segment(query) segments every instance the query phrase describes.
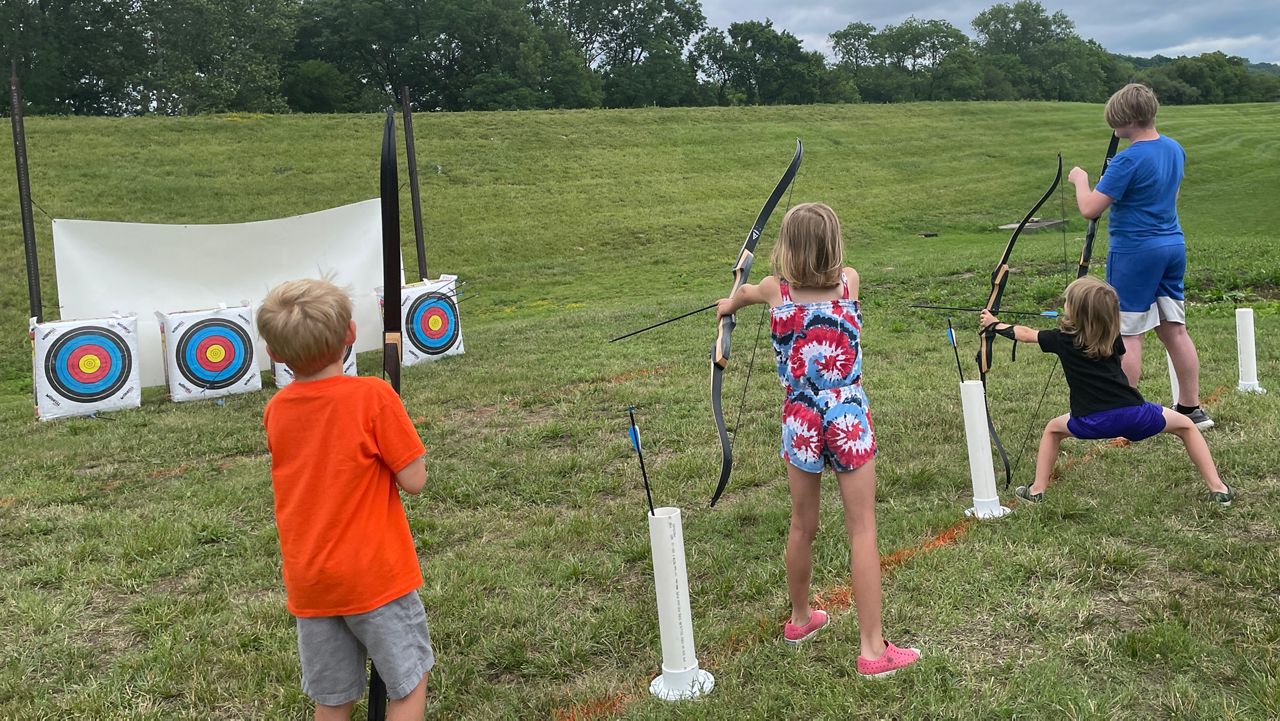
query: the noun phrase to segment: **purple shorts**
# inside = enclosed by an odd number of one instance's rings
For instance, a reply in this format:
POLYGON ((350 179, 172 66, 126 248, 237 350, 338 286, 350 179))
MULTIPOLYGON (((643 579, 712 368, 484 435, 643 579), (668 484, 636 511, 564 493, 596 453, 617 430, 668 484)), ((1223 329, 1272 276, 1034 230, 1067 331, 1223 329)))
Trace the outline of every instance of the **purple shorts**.
POLYGON ((1122 437, 1132 441, 1139 441, 1160 433, 1165 429, 1166 423, 1163 417, 1163 408, 1159 405, 1149 402, 1141 405, 1125 407, 1096 412, 1079 418, 1073 416, 1068 419, 1067 426, 1073 436, 1080 439, 1106 439, 1122 437))

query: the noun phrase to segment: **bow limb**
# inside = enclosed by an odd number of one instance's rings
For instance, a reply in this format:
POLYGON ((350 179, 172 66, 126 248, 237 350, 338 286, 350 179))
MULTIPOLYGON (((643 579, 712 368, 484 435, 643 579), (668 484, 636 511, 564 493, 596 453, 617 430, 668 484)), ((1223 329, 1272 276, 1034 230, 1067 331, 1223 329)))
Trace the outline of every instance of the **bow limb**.
POLYGON ((383 250, 383 324, 384 328, 383 359, 383 368, 389 382, 396 391, 400 393, 401 347, 401 285, 399 204, 394 114, 388 109, 385 125, 380 167, 380 198, 383 250))
MULTIPOLYGON (((384 328, 383 369, 388 381, 396 392, 400 394, 401 346, 401 295, 402 279, 400 259, 400 229, 394 111, 389 109, 385 123, 380 162, 380 202, 383 248, 383 324, 384 328)), ((381 721, 385 718, 387 698, 386 687, 375 666, 371 663, 368 704, 368 717, 370 721, 381 721)))
MULTIPOLYGON (((1057 170, 1051 185, 1015 228, 991 277, 991 290, 984 308, 994 315, 998 315, 1003 293, 1007 284, 1009 270, 1009 260, 1018 238, 1035 214, 1053 194, 1060 182, 1062 175, 1062 158, 1059 153, 1057 160, 1057 170)), ((990 355, 992 340, 991 334, 984 334, 984 341, 980 347, 978 359, 980 370, 983 375, 990 370, 990 355)))
MULTIPOLYGON (((1050 186, 1015 228, 991 277, 991 290, 984 308, 994 315, 998 315, 1002 298, 1009 276, 1009 260, 1018 238, 1035 214, 1053 194, 1061 181, 1062 173, 1062 158, 1059 153, 1055 176, 1050 186)), ((983 386, 989 434, 1002 462, 1006 477, 1006 489, 1011 484, 1012 470, 1007 453, 994 424, 987 398, 987 375, 990 370, 995 337, 994 326, 983 330, 980 335, 979 349, 976 358, 979 369, 979 376, 983 386)))
MULTIPOLYGON (((1089 220, 1081 252, 1080 260, 1078 265, 1076 279, 1081 278, 1088 274, 1093 248, 1094 241, 1097 233, 1098 218, 1089 220)), ((1099 181, 1105 173, 1118 148, 1119 138, 1113 131, 1099 176, 1099 181)), ((1053 378, 1060 360, 1055 356, 1040 399, 1033 417, 1039 417, 1040 408, 1046 396, 1049 385, 1053 378)), ((1028 425, 1028 431, 1025 436, 1018 454, 1019 462, 1031 435, 1032 427, 1028 425)), ((1006 479, 1006 491, 1011 483, 1011 474, 1006 479)))
MULTIPOLYGON (((1087 275, 1092 254, 1094 241, 1096 236, 1099 218, 1094 218, 1089 220, 1077 272, 1077 279, 1087 275)), ((1099 176, 1099 182, 1107 170, 1110 162, 1117 153, 1119 138, 1113 131, 1099 176)))
MULTIPOLYGON (((724 372, 727 366, 731 347, 731 336, 736 324, 736 315, 721 317, 717 326, 717 335, 711 351, 711 399, 713 415, 722 450, 722 460, 720 476, 710 504, 713 508, 726 488, 732 469, 732 446, 724 420, 721 401, 724 372)), ((733 270, 734 278, 729 297, 733 296, 741 286, 747 282, 754 259, 754 252, 758 241, 771 214, 793 180, 803 159, 803 144, 797 139, 795 152, 789 165, 763 206, 748 234, 735 263, 733 270)))

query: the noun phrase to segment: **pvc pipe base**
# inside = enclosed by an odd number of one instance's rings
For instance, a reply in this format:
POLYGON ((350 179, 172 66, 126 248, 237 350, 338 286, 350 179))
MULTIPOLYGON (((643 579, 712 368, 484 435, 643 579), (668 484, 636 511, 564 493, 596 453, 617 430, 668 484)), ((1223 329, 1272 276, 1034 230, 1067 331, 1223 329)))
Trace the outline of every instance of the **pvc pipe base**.
POLYGON ((1240 382, 1237 389, 1240 392, 1260 394, 1265 394, 1266 390, 1260 386, 1259 382, 1240 382))
POLYGON ((975 506, 966 510, 964 514, 968 517, 975 517, 981 520, 993 519, 1002 517, 1013 512, 1010 508, 1001 505, 997 502, 991 503, 979 502, 975 500, 975 506))
POLYGON ((664 668, 663 673, 656 677, 650 684, 650 690, 653 695, 665 701, 672 701, 691 700, 710 693, 714 689, 715 681, 713 675, 709 672, 696 668, 683 671, 669 671, 664 668))

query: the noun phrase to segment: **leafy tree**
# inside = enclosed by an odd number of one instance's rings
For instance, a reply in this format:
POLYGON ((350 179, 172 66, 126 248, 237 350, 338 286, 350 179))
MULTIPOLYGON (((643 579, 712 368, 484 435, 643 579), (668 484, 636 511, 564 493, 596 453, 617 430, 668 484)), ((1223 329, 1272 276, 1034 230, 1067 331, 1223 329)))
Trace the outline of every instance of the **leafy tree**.
MULTIPOLYGON (((139 87, 149 62, 148 49, 135 2, 128 0, 52 0, 41 2, 26 0, 8 0, 0 5, 0 27, 5 28, 3 39, 3 58, 14 60, 18 67, 28 112, 115 115, 135 113, 146 110, 139 87)), ((8 107, 8 93, 4 93, 3 106, 8 107)))
POLYGON ((694 36, 706 29, 706 23, 699 0, 529 0, 530 14, 541 26, 563 30, 575 45, 589 67, 614 68, 641 64, 648 54, 677 52, 689 47, 694 36))
POLYGON ((693 65, 673 49, 649 53, 641 63, 615 66, 606 73, 604 86, 605 94, 604 104, 608 107, 673 106, 696 104, 698 84, 693 65))
POLYGON ((704 79, 711 91, 709 100, 712 104, 724 106, 739 103, 744 100, 731 84, 735 63, 733 47, 724 32, 716 28, 712 28, 695 41, 689 56, 690 63, 697 76, 704 79))
POLYGON ((347 107, 351 93, 348 89, 349 81, 337 67, 323 60, 310 59, 300 62, 288 72, 283 83, 282 90, 290 108, 296 111, 308 113, 328 113, 339 112, 347 107))
POLYGON ((1220 51, 1193 57, 1180 57, 1168 63, 1145 71, 1141 77, 1155 90, 1163 102, 1184 104, 1274 101, 1280 92, 1280 79, 1256 73, 1249 73, 1246 59, 1224 55, 1220 51))
POLYGON ((828 39, 836 56, 838 64, 851 70, 855 75, 865 67, 876 61, 877 57, 871 45, 876 34, 874 26, 860 22, 853 22, 842 29, 829 34, 828 39))
POLYGON ((1084 40, 1076 34, 1072 21, 1061 10, 1050 15, 1040 3, 1029 0, 1021 0, 1013 4, 998 4, 978 14, 972 23, 978 37, 978 57, 987 86, 983 94, 990 99, 1022 99, 1100 102, 1115 88, 1118 66, 1096 42, 1084 40))
POLYGON ((545 107, 572 108, 590 108, 599 106, 603 98, 603 81, 600 75, 589 68, 570 42, 566 34, 557 29, 543 29, 546 44, 546 58, 544 64, 545 74, 541 85, 545 98, 545 107))
POLYGON ((1074 25, 1066 15, 1060 11, 1048 16, 1043 5, 1032 0, 1020 0, 1012 5, 1000 3, 978 14, 972 23, 983 53, 991 55, 1010 55, 1026 61, 1031 58, 1033 50, 1048 43, 1074 37, 1074 25))
POLYGON ((749 104, 799 104, 817 102, 817 89, 814 74, 814 59, 805 53, 798 38, 787 31, 777 32, 769 20, 732 23, 728 28, 729 44, 728 62, 731 84, 749 104))
POLYGON ((236 109, 275 113, 288 109, 280 91, 282 67, 294 33, 298 6, 291 0, 140 0, 140 12, 154 59, 145 82, 150 109, 169 114, 188 114, 236 109))
POLYGON ((949 53, 934 67, 930 75, 931 87, 930 98, 937 100, 973 100, 982 97, 983 87, 983 79, 979 61, 970 47, 960 47, 949 53))
POLYGON ((430 110, 587 107, 600 104, 600 81, 578 56, 569 37, 562 29, 537 25, 523 0, 436 0, 429 5, 423 0, 410 0, 393 6, 382 0, 309 0, 296 51, 298 58, 325 59, 340 68, 356 85, 364 88, 362 104, 379 105, 394 101, 403 85, 410 87, 415 105, 430 110))

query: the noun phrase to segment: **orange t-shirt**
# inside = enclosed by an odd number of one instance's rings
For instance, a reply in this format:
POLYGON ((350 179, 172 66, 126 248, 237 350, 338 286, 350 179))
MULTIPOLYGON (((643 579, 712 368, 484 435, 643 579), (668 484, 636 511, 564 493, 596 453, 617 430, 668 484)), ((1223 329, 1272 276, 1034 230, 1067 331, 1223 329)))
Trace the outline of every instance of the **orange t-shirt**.
POLYGON ((425 454, 423 445, 396 392, 382 379, 340 375, 316 381, 295 381, 273 396, 263 413, 267 442, 272 458, 272 482, 288 610, 297 617, 350 615, 368 612, 421 586, 423 581, 414 544, 395 480, 395 472, 425 454))

